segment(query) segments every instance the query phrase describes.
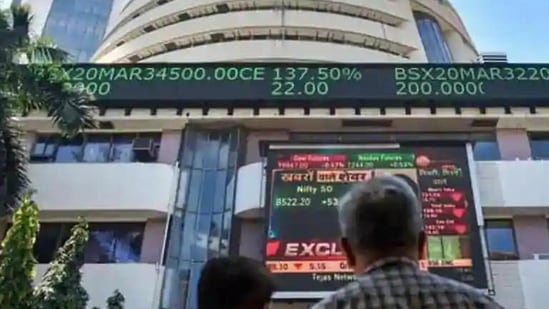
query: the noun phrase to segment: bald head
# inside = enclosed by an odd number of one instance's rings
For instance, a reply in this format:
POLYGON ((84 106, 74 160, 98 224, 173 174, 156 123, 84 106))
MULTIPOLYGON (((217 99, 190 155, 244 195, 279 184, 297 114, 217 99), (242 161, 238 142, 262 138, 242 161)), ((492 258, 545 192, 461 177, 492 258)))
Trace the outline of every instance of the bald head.
POLYGON ((413 183, 412 179, 405 179, 406 176, 385 176, 375 178, 355 186, 342 198, 339 208, 339 220, 342 235, 355 250, 365 252, 371 251, 382 252, 393 252, 400 249, 417 248, 420 235, 423 229, 421 207, 417 194, 417 188, 412 188, 413 183))

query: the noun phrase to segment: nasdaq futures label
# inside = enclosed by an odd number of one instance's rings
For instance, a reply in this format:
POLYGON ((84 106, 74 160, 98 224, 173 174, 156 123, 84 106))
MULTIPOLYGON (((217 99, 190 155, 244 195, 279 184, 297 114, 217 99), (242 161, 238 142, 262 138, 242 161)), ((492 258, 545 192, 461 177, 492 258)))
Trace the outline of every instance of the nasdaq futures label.
POLYGON ((97 100, 114 101, 179 101, 198 101, 307 100, 312 101, 335 100, 372 100, 433 99, 512 100, 549 99, 549 66, 537 65, 515 65, 493 66, 469 65, 436 66, 430 65, 348 64, 333 65, 313 64, 294 65, 282 64, 150 64, 120 65, 89 65, 65 66, 63 72, 69 87, 85 90, 97 100))

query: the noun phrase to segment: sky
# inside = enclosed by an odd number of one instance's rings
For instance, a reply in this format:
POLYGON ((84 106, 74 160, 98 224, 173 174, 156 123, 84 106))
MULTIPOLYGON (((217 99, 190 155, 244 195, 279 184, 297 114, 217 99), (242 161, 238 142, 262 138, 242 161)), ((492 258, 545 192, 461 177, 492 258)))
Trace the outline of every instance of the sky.
POLYGON ((479 52, 489 52, 494 51, 507 53, 509 62, 542 62, 549 63, 549 0, 452 0, 451 2, 462 18, 479 52))

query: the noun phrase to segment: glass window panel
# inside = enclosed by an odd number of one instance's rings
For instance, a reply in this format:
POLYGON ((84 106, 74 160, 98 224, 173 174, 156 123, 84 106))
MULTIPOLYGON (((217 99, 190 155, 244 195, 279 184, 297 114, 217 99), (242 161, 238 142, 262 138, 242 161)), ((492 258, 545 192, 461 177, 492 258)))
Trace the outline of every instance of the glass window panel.
POLYGON ((181 150, 181 154, 183 155, 182 164, 184 167, 188 167, 192 166, 194 156, 194 152, 196 148, 197 138, 197 134, 193 131, 186 131, 186 133, 184 136, 184 140, 183 147, 181 150))
POLYGON ((200 200, 202 186, 203 171, 195 169, 191 171, 191 175, 190 180, 188 192, 188 198, 186 207, 188 211, 192 211, 194 212, 198 211, 200 200))
POLYGON ((50 263, 60 243, 62 235, 62 224, 58 223, 41 223, 39 232, 37 236, 33 251, 38 263, 50 263))
POLYGON ((144 230, 144 223, 114 223, 112 224, 90 224, 90 229, 89 240, 85 250, 85 261, 88 263, 114 263, 139 262, 141 254, 141 249, 144 230))
POLYGON ((220 253, 223 255, 228 255, 229 251, 230 233, 231 226, 233 217, 232 215, 232 211, 227 211, 224 213, 223 220, 223 226, 221 232, 220 253))
POLYGON ((213 201, 213 212, 216 213, 222 212, 224 208, 224 205, 226 192, 227 170, 221 170, 217 172, 215 188, 215 195, 213 201))
POLYGON ((167 237, 166 254, 167 262, 166 260, 166 265, 171 266, 176 265, 176 261, 179 255, 179 250, 181 246, 182 236, 181 238, 182 232, 182 227, 183 222, 181 216, 177 215, 170 216, 169 229, 167 237))
POLYGON ((198 282, 200 277, 200 273, 203 266, 203 263, 192 263, 191 266, 191 273, 189 287, 189 293, 187 301, 187 307, 185 308, 196 308, 197 298, 197 292, 198 282))
POLYGON ((491 161, 500 159, 500 155, 498 145, 496 141, 476 141, 473 146, 473 156, 475 160, 480 161, 491 161))
POLYGON ((540 139, 536 140, 531 140, 530 142, 532 157, 537 160, 545 160, 549 159, 549 139, 540 139))
POLYGON ((423 12, 414 12, 415 17, 418 30, 423 43, 428 61, 432 63, 451 63, 453 58, 447 43, 443 32, 439 24, 435 18, 423 12))
POLYGON ((222 169, 229 167, 229 156, 230 146, 227 142, 223 142, 220 144, 219 153, 219 158, 218 167, 222 169))
POLYGON ((45 153, 47 142, 45 141, 41 142, 38 142, 34 145, 33 150, 31 155, 34 156, 41 156, 45 153))
POLYGON ((57 143, 53 140, 47 144, 45 149, 44 151, 44 155, 46 156, 53 157, 54 154, 57 146, 57 143))
POLYGON ((219 154, 219 149, 220 143, 219 138, 219 134, 215 133, 210 134, 210 138, 208 142, 207 143, 207 147, 205 148, 203 160, 203 167, 205 168, 212 169, 216 169, 217 167, 218 160, 219 154))
POLYGON ((486 229, 486 234, 490 259, 497 260, 501 260, 518 259, 518 255, 514 235, 513 225, 511 220, 487 220, 485 225, 486 229))
POLYGON ((207 254, 209 246, 209 231, 211 223, 211 216, 208 214, 199 214, 198 219, 197 226, 195 232, 197 237, 195 244, 193 248, 191 257, 193 261, 205 261, 207 258, 207 254))
POLYGON ((221 213, 211 216, 210 229, 209 249, 208 256, 209 258, 217 256, 220 249, 221 239, 221 233, 223 222, 223 215, 224 214, 221 213))
POLYGON ((50 136, 40 136, 37 140, 35 144, 33 145, 32 150, 30 155, 30 159, 35 162, 40 161, 50 161, 53 157, 55 153, 55 150, 57 146, 57 138, 50 136))
POLYGON ((184 218, 183 233, 182 235, 183 239, 181 247, 181 253, 180 258, 184 259, 189 260, 191 255, 191 246, 195 245, 196 239, 195 229, 196 221, 196 214, 191 213, 187 213, 184 218))
POLYGON ((208 149, 209 144, 208 137, 206 134, 202 133, 197 133, 196 147, 194 150, 194 157, 192 162, 194 162, 192 164, 194 168, 203 168, 204 166, 204 158, 208 149))
POLYGON ((111 146, 111 135, 98 135, 96 136, 89 136, 86 143, 84 147, 83 162, 107 162, 109 159, 110 150, 111 146))
POLYGON ((176 204, 175 211, 182 211, 186 204, 187 195, 189 188, 189 180, 191 173, 191 171, 183 167, 180 171, 180 176, 178 186, 178 190, 176 198, 177 199, 176 204))
POLYGON ((70 52, 75 58, 74 60, 78 62, 85 62, 89 61, 90 56, 97 48, 105 32, 105 28, 111 12, 113 0, 89 0, 85 1, 75 0, 54 0, 42 33, 43 37, 52 38, 63 49, 70 52), (101 35, 92 35, 85 30, 88 25, 93 25, 101 35))
POLYGON ((218 192, 216 191, 217 173, 215 170, 204 170, 204 176, 202 180, 202 197, 200 201, 200 207, 199 211, 202 213, 211 213, 213 209, 215 197, 217 196, 218 192))
POLYGON ((63 140, 58 147, 55 159, 55 162, 76 162, 80 160, 82 152, 83 140, 82 136, 78 136, 71 140, 63 140))
POLYGON ((132 148, 133 142, 135 135, 115 135, 113 138, 113 143, 111 153, 111 157, 110 159, 114 162, 134 162, 134 154, 132 148))
POLYGON ((237 165, 238 159, 238 148, 239 136, 238 131, 234 131, 230 136, 230 147, 228 161, 228 166, 233 167, 237 165))
POLYGON ((226 178, 227 184, 226 188, 225 201, 225 209, 228 210, 232 210, 233 206, 235 190, 236 176, 235 171, 234 169, 230 169, 228 170, 227 171, 227 180, 226 178))

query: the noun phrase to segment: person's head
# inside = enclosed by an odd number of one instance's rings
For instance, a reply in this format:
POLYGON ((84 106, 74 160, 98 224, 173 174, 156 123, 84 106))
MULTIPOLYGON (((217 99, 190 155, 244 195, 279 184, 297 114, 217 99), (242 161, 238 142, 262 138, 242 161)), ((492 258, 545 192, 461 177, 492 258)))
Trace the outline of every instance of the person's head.
POLYGON ((202 269, 198 285, 198 309, 263 309, 267 307, 275 287, 269 272, 264 265, 252 259, 244 257, 222 257, 210 259, 202 269))
POLYGON ((339 220, 342 238, 341 243, 349 264, 357 273, 361 273, 369 264, 381 258, 388 257, 408 257, 416 260, 421 256, 425 242, 425 234, 423 230, 422 213, 420 201, 413 188, 400 177, 390 176, 383 176, 355 185, 341 200, 339 208, 339 220))

